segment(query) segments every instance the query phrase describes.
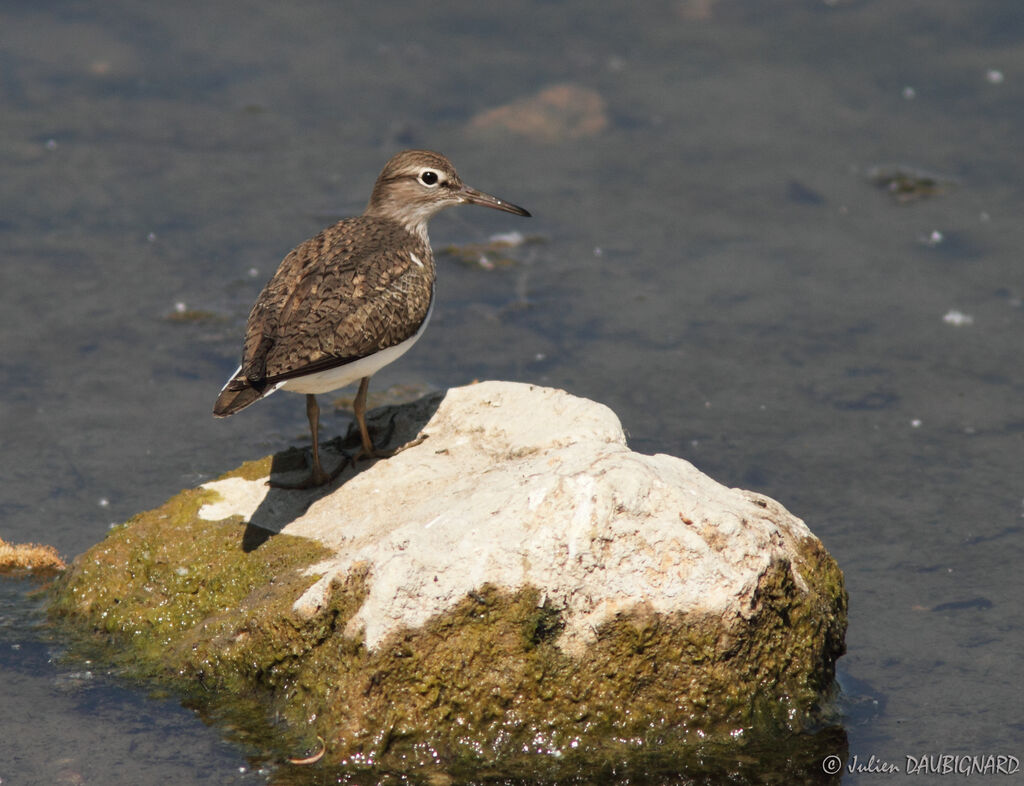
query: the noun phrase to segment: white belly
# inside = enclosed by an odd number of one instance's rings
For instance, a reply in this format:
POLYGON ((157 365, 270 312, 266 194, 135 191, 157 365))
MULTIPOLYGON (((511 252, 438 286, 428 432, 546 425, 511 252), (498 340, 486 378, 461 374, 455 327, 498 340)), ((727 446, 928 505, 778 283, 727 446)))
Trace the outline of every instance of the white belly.
POLYGON ((414 335, 400 343, 350 363, 322 371, 287 380, 276 385, 265 396, 278 389, 285 390, 301 394, 321 394, 338 389, 366 377, 371 376, 385 366, 395 361, 409 350, 422 335, 429 321, 433 308, 433 301, 424 320, 414 335))

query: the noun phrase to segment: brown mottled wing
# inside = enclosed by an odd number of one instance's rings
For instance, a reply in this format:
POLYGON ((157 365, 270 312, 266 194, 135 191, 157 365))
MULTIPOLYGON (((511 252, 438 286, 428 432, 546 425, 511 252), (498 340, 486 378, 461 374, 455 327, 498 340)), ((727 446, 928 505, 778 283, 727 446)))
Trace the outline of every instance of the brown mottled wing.
POLYGON ((250 314, 240 374, 226 386, 215 406, 215 414, 232 414, 256 400, 276 382, 350 362, 401 342, 415 334, 429 310, 433 279, 432 258, 426 244, 394 222, 360 217, 339 222, 290 252, 259 297, 250 314), (416 266, 409 253, 415 253, 424 264, 416 266))

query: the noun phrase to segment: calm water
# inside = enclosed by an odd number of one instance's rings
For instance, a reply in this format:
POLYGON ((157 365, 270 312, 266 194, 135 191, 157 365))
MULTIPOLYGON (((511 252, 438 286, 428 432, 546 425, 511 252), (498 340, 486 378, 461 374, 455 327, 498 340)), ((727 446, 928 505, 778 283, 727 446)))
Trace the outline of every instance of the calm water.
MULTIPOLYGON (((1024 115, 1024 13, 1005 1, 660 2, 601 11, 583 2, 467 2, 428 4, 249 3, 243 16, 224 6, 80 2, 0 3, 0 370, 0 538, 49 542, 71 557, 103 538, 108 526, 255 456, 307 439, 302 399, 281 395, 224 422, 209 416, 215 393, 235 366, 248 307, 285 252, 338 216, 360 211, 383 161, 403 146, 432 147, 450 155, 467 182, 530 208, 530 222, 469 207, 441 215, 431 226, 435 249, 518 228, 544 240, 515 251, 516 265, 488 270, 440 257, 439 303, 429 331, 411 354, 376 377, 374 390, 407 384, 420 391, 494 377, 556 386, 604 402, 620 414, 636 450, 681 455, 721 481, 771 494, 808 522, 843 567, 852 601, 847 654, 839 663, 851 756, 907 767, 907 755, 1024 755, 1019 689, 1024 648, 1024 311, 1022 127, 1024 115), (473 115, 562 82, 597 90, 607 103, 608 127, 596 136, 555 143, 472 136, 466 128, 473 115), (870 167, 901 163, 958 181, 945 195, 902 205, 868 181, 870 167), (193 321, 169 318, 181 307, 207 314, 193 321)), ((53 663, 60 650, 36 630, 37 606, 21 583, 0 583, 0 780, 4 784, 260 783, 266 780, 234 745, 173 701, 110 680, 103 672, 53 663)), ((886 775, 853 774, 843 783, 875 783, 886 775)), ((333 431, 348 427, 345 412, 325 418, 333 431)))

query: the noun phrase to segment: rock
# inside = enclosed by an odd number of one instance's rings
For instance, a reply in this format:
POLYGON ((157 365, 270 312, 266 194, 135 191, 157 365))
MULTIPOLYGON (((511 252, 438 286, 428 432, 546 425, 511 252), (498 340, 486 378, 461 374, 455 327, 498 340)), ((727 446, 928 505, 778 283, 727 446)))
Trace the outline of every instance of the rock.
POLYGON ((471 119, 469 129, 473 132, 489 132, 497 130, 524 136, 539 142, 551 143, 568 140, 576 140, 598 135, 606 129, 609 123, 606 102, 597 91, 571 84, 559 84, 547 88, 534 95, 525 97, 505 105, 484 111, 471 119))
POLYGON ((49 576, 64 570, 66 566, 53 546, 30 543, 22 544, 11 544, 0 538, 0 576, 8 576, 33 575, 49 576))
POLYGON ((361 762, 401 769, 450 757, 502 763, 541 750, 568 761, 620 754, 624 738, 680 756, 708 740, 735 741, 736 729, 801 729, 830 691, 846 625, 846 598, 841 571, 803 522, 763 495, 723 487, 680 458, 630 452, 617 418, 607 407, 557 390, 489 381, 372 412, 371 429, 404 443, 420 432, 424 440, 359 472, 345 471, 335 490, 302 492, 267 488, 266 475, 287 463, 282 457, 252 465, 175 498, 165 508, 136 518, 78 560, 62 580, 54 610, 68 617, 101 625, 113 641, 158 642, 143 659, 172 674, 195 676, 227 695, 256 687, 303 741, 323 737, 328 762, 361 762), (188 611, 181 620, 170 611, 178 604, 188 611))

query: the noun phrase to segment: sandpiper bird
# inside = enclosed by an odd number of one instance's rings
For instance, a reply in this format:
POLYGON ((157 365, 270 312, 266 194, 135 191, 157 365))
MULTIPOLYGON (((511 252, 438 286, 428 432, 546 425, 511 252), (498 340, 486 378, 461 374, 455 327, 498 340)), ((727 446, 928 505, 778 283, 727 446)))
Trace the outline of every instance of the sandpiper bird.
POLYGON ((527 210, 465 185, 450 162, 440 153, 411 149, 391 157, 377 180, 363 215, 342 220, 291 250, 264 288, 249 315, 241 365, 221 391, 212 412, 219 417, 227 417, 279 389, 305 394, 307 414, 312 436, 312 472, 307 480, 292 487, 305 488, 329 482, 347 462, 343 462, 333 473, 325 472, 320 462, 318 432, 319 409, 315 396, 361 380, 353 407, 361 438, 361 451, 355 458, 383 456, 372 445, 364 418, 369 376, 405 353, 422 334, 433 310, 435 267, 427 233, 427 220, 446 206, 469 203, 530 217, 527 210))

